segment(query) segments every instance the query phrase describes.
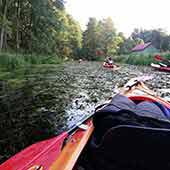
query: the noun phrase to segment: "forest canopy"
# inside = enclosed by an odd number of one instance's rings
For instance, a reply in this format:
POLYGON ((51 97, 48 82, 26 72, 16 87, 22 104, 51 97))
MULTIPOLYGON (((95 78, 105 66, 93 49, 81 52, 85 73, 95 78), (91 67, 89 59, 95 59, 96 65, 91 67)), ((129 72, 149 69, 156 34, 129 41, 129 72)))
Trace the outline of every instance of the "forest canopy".
POLYGON ((135 28, 131 35, 127 38, 115 28, 114 23, 110 17, 100 20, 90 17, 86 29, 82 31, 78 22, 66 11, 64 2, 60 0, 0 0, 0 51, 14 52, 28 54, 33 54, 31 53, 46 55, 55 55, 61 58, 84 58, 88 60, 95 60, 99 56, 103 56, 119 54, 128 54, 134 46, 141 43, 152 42, 153 46, 163 52, 170 50, 170 37, 163 29, 145 30, 135 28))
POLYGON ((81 47, 81 30, 79 24, 65 11, 64 4, 61 0, 29 0, 0 0, 0 50, 7 50, 18 51, 26 53, 51 54, 56 54, 60 56, 72 56, 75 49, 81 47))

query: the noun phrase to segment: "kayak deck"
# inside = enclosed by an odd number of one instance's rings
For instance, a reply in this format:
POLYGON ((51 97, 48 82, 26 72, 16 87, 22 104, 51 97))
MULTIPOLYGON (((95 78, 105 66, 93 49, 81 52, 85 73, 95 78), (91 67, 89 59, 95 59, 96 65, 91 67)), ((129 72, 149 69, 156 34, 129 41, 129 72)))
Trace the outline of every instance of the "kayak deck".
POLYGON ((54 162, 50 168, 50 170, 72 170, 80 154, 87 142, 92 133, 94 128, 93 125, 92 120, 88 121, 86 125, 87 125, 87 130, 80 129, 74 134, 73 135, 69 140, 66 145, 63 149, 61 154, 59 155, 58 159, 54 162))
MULTIPOLYGON (((69 135, 65 132, 60 135, 56 137, 40 142, 34 144, 15 155, 2 164, 0 166, 0 170, 28 170, 29 168, 41 165, 43 168, 43 170, 48 168, 53 161, 55 161, 56 157, 58 157, 61 152, 61 150, 64 140, 69 135)), ((31 169, 29 170, 33 170, 35 169, 31 169)))
POLYGON ((36 143, 25 149, 19 153, 15 155, 8 160, 2 164, 0 166, 0 170, 72 170, 72 169, 80 154, 87 142, 92 133, 94 128, 91 119, 88 120, 82 125, 86 128, 84 129, 80 127, 71 135, 67 135, 69 134, 65 132, 58 136, 48 140, 36 143), (65 145, 63 144, 66 143, 65 145))

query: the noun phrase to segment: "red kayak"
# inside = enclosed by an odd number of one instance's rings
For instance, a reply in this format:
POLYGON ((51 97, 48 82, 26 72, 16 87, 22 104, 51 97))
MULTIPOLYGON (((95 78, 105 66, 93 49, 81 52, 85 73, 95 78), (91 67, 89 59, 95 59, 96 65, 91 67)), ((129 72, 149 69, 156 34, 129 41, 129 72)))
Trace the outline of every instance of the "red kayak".
POLYGON ((104 69, 105 68, 113 69, 113 71, 119 70, 120 68, 121 67, 115 64, 109 64, 105 62, 103 64, 104 69))
POLYGON ((151 67, 155 68, 157 70, 161 71, 170 72, 170 66, 169 68, 170 60, 167 59, 162 57, 163 56, 157 55, 155 55, 154 58, 156 61, 159 61, 159 64, 157 64, 151 63, 151 67), (164 63, 161 63, 162 62, 164 63))
POLYGON ((170 72, 170 67, 160 66, 162 65, 151 63, 151 67, 155 68, 157 70, 166 72, 170 72))
POLYGON ((72 170, 81 152, 86 144, 94 129, 93 124, 90 118, 89 119, 82 123, 77 124, 72 130, 68 132, 64 132, 60 135, 56 137, 40 142, 34 144, 25 149, 12 157, 8 160, 2 164, 0 166, 0 170, 72 170))
POLYGON ((170 72, 170 67, 160 67, 159 70, 162 71, 170 72))
POLYGON ((103 63, 103 67, 108 68, 113 68, 114 67, 113 64, 109 64, 105 62, 103 63))

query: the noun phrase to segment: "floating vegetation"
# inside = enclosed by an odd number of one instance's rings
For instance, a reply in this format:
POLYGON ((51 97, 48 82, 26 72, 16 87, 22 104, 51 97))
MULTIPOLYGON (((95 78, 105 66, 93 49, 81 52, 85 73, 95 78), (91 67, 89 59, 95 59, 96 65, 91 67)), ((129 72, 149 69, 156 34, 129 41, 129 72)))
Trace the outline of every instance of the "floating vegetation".
POLYGON ((122 86, 131 78, 150 73, 151 75, 155 75, 153 80, 147 82, 150 88, 159 91, 163 97, 170 97, 168 92, 164 89, 170 88, 169 78, 170 80, 170 74, 166 73, 152 71, 149 67, 122 65, 121 69, 115 72, 110 69, 104 69, 101 62, 87 62, 80 64, 72 62, 62 65, 41 65, 30 68, 30 71, 28 67, 23 75, 21 70, 16 70, 17 74, 16 75, 9 73, 9 78, 1 78, 0 83, 0 162, 4 161, 8 158, 27 146, 37 141, 45 139, 60 133, 65 130, 85 116, 94 111, 95 106, 103 102, 114 94, 113 90, 115 86, 122 86))

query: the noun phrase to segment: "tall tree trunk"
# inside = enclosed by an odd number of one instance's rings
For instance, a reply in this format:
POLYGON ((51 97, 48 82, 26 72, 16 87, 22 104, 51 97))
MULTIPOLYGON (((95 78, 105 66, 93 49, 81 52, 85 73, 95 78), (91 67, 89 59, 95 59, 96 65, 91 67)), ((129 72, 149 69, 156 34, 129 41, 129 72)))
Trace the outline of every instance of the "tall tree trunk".
POLYGON ((8 4, 8 0, 7 0, 5 4, 3 5, 5 5, 4 10, 2 24, 1 32, 0 39, 0 52, 2 50, 3 46, 4 38, 5 28, 5 24, 4 23, 6 19, 7 10, 8 4))
POLYGON ((0 52, 2 50, 3 46, 4 34, 4 28, 2 24, 1 34, 0 43, 0 52))
POLYGON ((4 48, 7 49, 8 48, 7 45, 7 33, 4 33, 4 48))
POLYGON ((17 5, 17 25, 16 36, 16 40, 17 50, 19 50, 20 46, 20 42, 19 31, 19 27, 20 13, 20 4, 19 0, 18 0, 17 5))

